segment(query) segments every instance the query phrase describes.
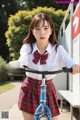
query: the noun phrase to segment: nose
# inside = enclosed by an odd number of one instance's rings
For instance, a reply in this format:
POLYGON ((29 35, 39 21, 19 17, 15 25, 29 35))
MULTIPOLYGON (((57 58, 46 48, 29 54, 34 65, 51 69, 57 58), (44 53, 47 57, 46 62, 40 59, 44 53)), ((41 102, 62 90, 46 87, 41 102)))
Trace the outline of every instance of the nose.
POLYGON ((40 31, 41 36, 42 35, 44 34, 44 30, 42 28, 40 31))

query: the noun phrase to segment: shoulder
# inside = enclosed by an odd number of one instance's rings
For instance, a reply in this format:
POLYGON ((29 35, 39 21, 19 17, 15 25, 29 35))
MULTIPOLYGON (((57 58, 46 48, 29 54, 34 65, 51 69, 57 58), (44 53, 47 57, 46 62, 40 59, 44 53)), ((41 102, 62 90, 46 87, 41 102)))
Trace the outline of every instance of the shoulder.
POLYGON ((59 52, 60 51, 64 50, 64 47, 62 45, 58 44, 57 44, 52 47, 52 48, 59 52))
POLYGON ((63 46, 59 44, 58 44, 54 46, 53 49, 53 51, 54 49, 56 53, 59 54, 66 53, 67 52, 63 46))
POLYGON ((58 53, 62 55, 69 55, 69 54, 65 48, 63 47, 65 46, 59 45, 58 48, 58 53))
POLYGON ((23 44, 20 50, 20 52, 30 52, 31 48, 29 43, 25 44, 23 44))
POLYGON ((61 45, 58 45, 57 49, 59 50, 57 51, 63 51, 64 49, 65 48, 61 45))
POLYGON ((27 44, 23 44, 21 48, 25 49, 29 49, 30 48, 30 44, 28 42, 27 44))

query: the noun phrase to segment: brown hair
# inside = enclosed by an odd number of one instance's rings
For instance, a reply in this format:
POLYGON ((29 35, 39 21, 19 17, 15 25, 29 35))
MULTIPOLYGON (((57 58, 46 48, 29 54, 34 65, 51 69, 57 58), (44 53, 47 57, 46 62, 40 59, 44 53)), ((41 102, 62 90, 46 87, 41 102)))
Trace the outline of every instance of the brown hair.
MULTIPOLYGON (((58 47, 58 42, 56 37, 55 28, 52 20, 48 15, 43 13, 38 13, 40 14, 35 15, 32 20, 29 28, 28 36, 23 40, 23 44, 29 43, 31 47, 31 48, 33 51, 33 47, 32 44, 36 42, 36 40, 32 33, 32 29, 33 29, 39 24, 40 24, 41 21, 43 21, 43 25, 44 27, 45 20, 49 23, 52 30, 52 34, 50 35, 49 42, 53 45, 55 45, 55 43, 58 47)), ((31 51, 31 52, 32 52, 32 51, 31 51)))

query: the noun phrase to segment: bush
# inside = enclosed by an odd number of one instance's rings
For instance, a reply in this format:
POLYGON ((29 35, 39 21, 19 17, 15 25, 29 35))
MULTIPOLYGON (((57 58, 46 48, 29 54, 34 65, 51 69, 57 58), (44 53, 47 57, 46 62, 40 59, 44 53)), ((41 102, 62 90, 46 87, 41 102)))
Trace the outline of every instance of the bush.
POLYGON ((4 61, 4 60, 0 55, 0 82, 3 82, 8 80, 8 73, 6 61, 4 61))
POLYGON ((32 18, 35 14, 40 13, 47 13, 51 17, 53 21, 55 26, 56 31, 57 35, 61 24, 66 11, 58 10, 57 11, 53 8, 49 8, 45 7, 41 8, 43 7, 38 7, 38 8, 31 10, 33 11, 28 11, 24 10, 22 11, 18 11, 15 15, 11 15, 9 18, 8 23, 8 29, 5 34, 5 35, 7 39, 7 44, 9 48, 11 54, 10 55, 12 58, 12 60, 17 60, 19 57, 19 52, 21 47, 23 43, 23 39, 27 36, 29 26, 32 18))

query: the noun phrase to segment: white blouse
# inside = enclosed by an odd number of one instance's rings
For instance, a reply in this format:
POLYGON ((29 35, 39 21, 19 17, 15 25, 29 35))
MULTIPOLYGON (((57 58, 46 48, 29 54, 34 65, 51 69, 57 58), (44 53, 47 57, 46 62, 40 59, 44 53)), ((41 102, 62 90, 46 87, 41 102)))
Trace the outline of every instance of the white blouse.
MULTIPOLYGON (((38 48, 36 43, 33 44, 33 50, 31 54, 30 51, 31 53, 31 49, 30 44, 24 44, 21 49, 20 52, 20 56, 18 60, 20 64, 20 67, 24 67, 22 66, 25 65, 29 67, 30 68, 40 71, 54 71, 59 69, 59 67, 60 63, 61 63, 65 64, 68 68, 73 67, 71 66, 75 64, 73 60, 63 47, 64 46, 60 45, 57 47, 57 53, 55 49, 56 45, 54 46, 51 45, 51 43, 49 43, 46 49, 48 54, 48 59, 46 60, 46 64, 40 64, 40 60, 36 65, 33 61, 34 57, 33 55, 36 50, 38 50, 39 54, 40 52, 38 48)), ((32 73, 26 72, 26 75, 35 79, 41 80, 42 79, 42 75, 40 74, 32 73)), ((46 75, 47 80, 51 79, 55 77, 55 75, 46 75)))

